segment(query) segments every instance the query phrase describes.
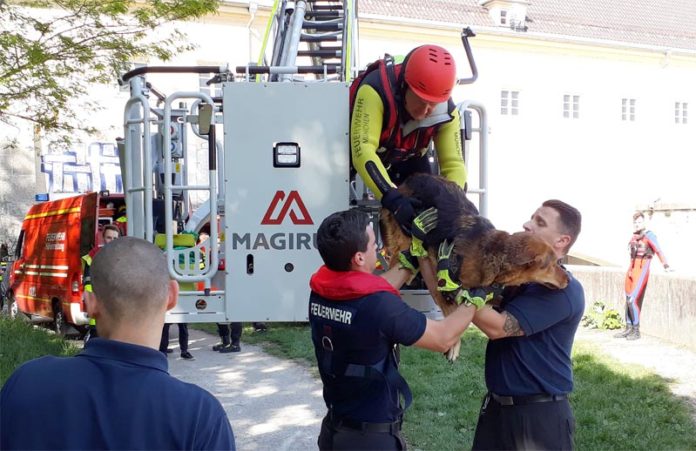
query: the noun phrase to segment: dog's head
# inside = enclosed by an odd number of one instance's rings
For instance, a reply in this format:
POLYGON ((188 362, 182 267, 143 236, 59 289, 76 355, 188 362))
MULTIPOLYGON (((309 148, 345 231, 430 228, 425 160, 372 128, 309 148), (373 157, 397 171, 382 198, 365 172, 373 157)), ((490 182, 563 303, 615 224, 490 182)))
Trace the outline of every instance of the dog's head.
POLYGON ((519 285, 523 283, 534 282, 554 288, 565 288, 568 284, 568 275, 558 262, 558 259, 552 247, 540 238, 527 232, 519 232, 509 236, 505 246, 505 263, 495 282, 505 285, 519 285))

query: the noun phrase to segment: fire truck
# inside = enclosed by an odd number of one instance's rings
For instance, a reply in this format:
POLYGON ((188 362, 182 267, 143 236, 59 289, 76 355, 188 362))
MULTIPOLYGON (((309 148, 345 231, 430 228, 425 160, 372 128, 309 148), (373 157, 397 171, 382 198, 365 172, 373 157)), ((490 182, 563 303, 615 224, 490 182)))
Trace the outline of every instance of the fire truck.
MULTIPOLYGON (((124 111, 124 138, 119 142, 128 216, 128 234, 158 243, 166 254, 170 276, 181 284, 178 306, 168 313, 167 322, 307 321, 308 278, 322 263, 316 248, 316 231, 323 218, 342 209, 360 208, 377 218, 380 206, 358 177, 351 177, 349 137, 349 86, 357 71, 356 51, 358 35, 355 1, 301 0, 294 2, 279 1, 267 27, 258 63, 237 67, 219 66, 140 67, 123 75, 121 81, 131 89, 124 111), (209 74, 211 84, 221 88, 222 96, 212 96, 201 92, 181 91, 164 94, 148 81, 148 74, 209 74), (193 183, 189 140, 195 137, 207 143, 208 176, 206 183, 193 183), (209 239, 199 244, 181 239, 182 232, 198 232, 204 227, 209 230, 209 239), (206 201, 196 206, 190 199, 194 191, 206 201)), ((478 187, 469 185, 469 193, 477 194, 481 213, 486 214, 486 152, 487 124, 484 106, 468 100, 459 104, 466 157, 473 144, 479 166, 478 187)), ((471 83, 478 77, 468 40, 474 33, 465 28, 461 35, 472 76, 458 81, 462 84, 471 83)), ((415 305, 429 297, 425 289, 404 294, 415 305)))
POLYGON ((6 310, 11 318, 21 313, 36 322, 52 322, 55 333, 64 334, 74 328, 82 332, 88 321, 83 296, 82 278, 83 274, 82 257, 87 254, 96 246, 102 246, 102 228, 108 224, 117 224, 125 205, 124 195, 93 192, 66 198, 39 203, 30 208, 23 221, 17 243, 14 259, 9 270, 12 276, 6 297, 6 310))

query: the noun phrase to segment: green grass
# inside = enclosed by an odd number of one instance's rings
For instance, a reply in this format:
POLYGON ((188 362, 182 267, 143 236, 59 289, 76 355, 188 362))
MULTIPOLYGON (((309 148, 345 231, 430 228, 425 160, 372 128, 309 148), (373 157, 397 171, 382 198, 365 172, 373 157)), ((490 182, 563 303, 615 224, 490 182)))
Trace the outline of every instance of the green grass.
POLYGON ((60 337, 39 328, 35 328, 20 320, 11 320, 5 317, 0 317, 0 387, 18 366, 27 361, 44 355, 70 356, 75 354, 80 350, 60 337))
MULTIPOLYGON (((684 401, 671 394, 666 380, 638 366, 618 364, 601 354, 601 350, 589 344, 576 343, 573 356, 576 388, 571 398, 577 422, 576 445, 577 450, 696 450, 695 426, 684 401)), ((415 348, 402 348, 402 373, 409 383, 414 394, 414 403, 407 412, 404 424, 404 434, 411 448, 423 450, 453 450, 470 449, 476 424, 481 399, 485 391, 483 372, 486 339, 476 328, 465 332, 459 361, 450 365, 441 355, 415 348)), ((22 362, 46 354, 71 355, 78 351, 75 347, 46 331, 29 327, 26 323, 0 318, 0 383, 4 382, 11 372, 22 362)), ((250 325, 245 325, 242 342, 262 345, 267 352, 280 357, 293 359, 314 369, 316 365, 307 323, 268 323, 269 331, 262 334, 254 333, 250 325)), ((217 334, 215 324, 196 324, 196 328, 217 334)))
MULTIPOLYGON (((696 450, 696 428, 685 402, 670 393, 667 380, 638 366, 618 364, 601 354, 601 350, 584 343, 576 343, 574 353, 575 390, 571 397, 576 419, 576 449, 581 450, 696 450)), ((453 450, 470 449, 482 398, 486 390, 483 370, 486 339, 477 329, 469 329, 464 336, 459 360, 451 365, 441 355, 416 348, 401 348, 401 370, 412 390, 415 400, 407 412, 404 424, 404 434, 411 448, 423 450, 453 450)), ((269 323, 269 331, 264 334, 253 333, 251 327, 245 327, 241 341, 261 345, 271 354, 316 366, 308 325, 293 323, 269 323)), ((205 325, 206 330, 216 334, 215 326, 205 325)))

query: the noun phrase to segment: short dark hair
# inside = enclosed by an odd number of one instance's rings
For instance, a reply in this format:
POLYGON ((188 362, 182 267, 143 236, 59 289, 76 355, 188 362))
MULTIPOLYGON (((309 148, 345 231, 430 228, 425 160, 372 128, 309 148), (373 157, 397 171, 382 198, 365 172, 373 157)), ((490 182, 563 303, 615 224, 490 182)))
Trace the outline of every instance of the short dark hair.
POLYGON ((370 222, 369 216, 365 213, 354 209, 334 213, 323 220, 317 232, 317 246, 320 254, 326 266, 330 269, 336 271, 348 271, 351 267, 351 260, 356 253, 366 251, 369 239, 366 229, 370 222))
POLYGON ((642 212, 638 211, 636 211, 633 215, 633 217, 632 217, 634 221, 639 218, 643 218, 644 220, 644 214, 642 212))
POLYGON ((580 212, 574 207, 562 201, 555 199, 545 201, 542 205, 545 207, 551 208, 558 212, 561 226, 564 233, 570 236, 570 242, 564 251, 567 253, 577 239, 581 231, 581 227, 582 217, 580 212))
POLYGON ((115 321, 147 319, 164 305, 169 293, 169 275, 165 254, 153 244, 135 237, 124 237, 113 241, 102 248, 96 255, 91 266, 91 272, 94 295, 99 299, 110 317, 115 321))
POLYGON ((120 229, 116 226, 112 224, 108 224, 106 225, 105 225, 102 231, 102 236, 104 236, 107 230, 109 230, 117 232, 120 238, 121 233, 120 229))

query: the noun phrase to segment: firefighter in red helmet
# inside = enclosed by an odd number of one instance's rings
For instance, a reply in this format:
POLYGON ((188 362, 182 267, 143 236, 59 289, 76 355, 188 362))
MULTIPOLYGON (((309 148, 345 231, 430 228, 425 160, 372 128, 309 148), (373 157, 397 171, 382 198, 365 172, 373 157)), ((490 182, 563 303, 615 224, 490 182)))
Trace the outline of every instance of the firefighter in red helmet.
POLYGON ((467 174, 463 157, 459 114, 450 96, 456 81, 456 67, 452 55, 444 48, 434 45, 423 45, 412 50, 401 64, 397 64, 389 57, 377 61, 368 66, 367 70, 352 82, 350 93, 351 115, 351 150, 353 167, 383 206, 392 212, 403 229, 408 233, 418 208, 410 199, 402 196, 396 189, 410 174, 422 172, 430 173, 432 167, 427 151, 429 144, 434 143, 441 175, 465 189, 467 174))

